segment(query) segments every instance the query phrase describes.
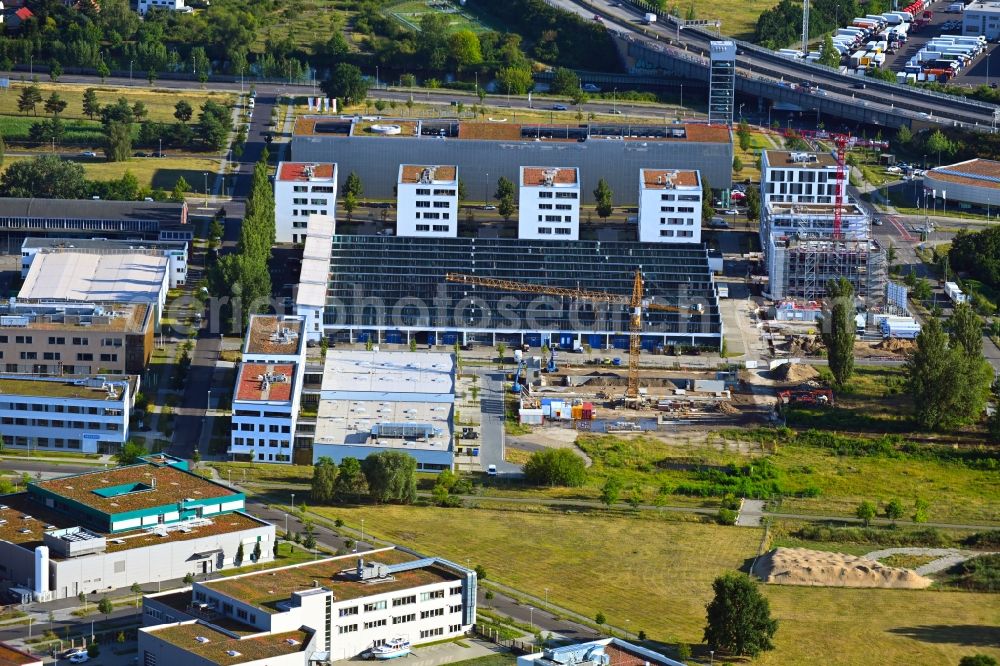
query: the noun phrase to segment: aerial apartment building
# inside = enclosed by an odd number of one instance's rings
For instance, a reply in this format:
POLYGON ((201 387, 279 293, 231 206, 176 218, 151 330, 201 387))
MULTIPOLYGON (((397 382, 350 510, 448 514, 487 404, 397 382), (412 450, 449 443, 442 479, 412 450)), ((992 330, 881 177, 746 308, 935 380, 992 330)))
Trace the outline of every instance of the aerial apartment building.
POLYGON ((438 557, 420 557, 403 550, 389 548, 366 552, 362 557, 348 555, 193 584, 192 588, 181 592, 148 595, 144 599, 144 625, 139 632, 139 662, 145 666, 267 664, 271 666, 305 666, 355 658, 367 649, 401 638, 413 645, 441 641, 468 633, 475 623, 477 577, 474 571, 438 557))
POLYGON ((689 170, 670 170, 645 168, 639 171, 638 241, 652 243, 688 243, 697 244, 701 243, 702 187, 699 172, 689 170))
POLYGON ((519 184, 518 238, 534 240, 578 240, 579 236, 581 188, 579 169, 567 167, 539 167, 521 166, 519 184))
POLYGON ((397 192, 397 222, 396 235, 407 237, 456 237, 458 233, 458 181, 457 170, 455 166, 401 164, 398 171, 397 192))
POLYGON ((129 417, 138 388, 139 380, 137 376, 48 377, 28 375, 0 375, 0 435, 4 447, 31 450, 111 454, 117 452, 128 439, 130 421, 129 417))
POLYGON ((230 454, 252 461, 291 464, 293 460, 294 438, 300 403, 305 365, 305 339, 303 335, 303 318, 294 316, 253 315, 250 319, 242 353, 242 362, 238 369, 232 407, 230 454))
POLYGON ((299 243, 305 241, 305 231, 309 216, 314 214, 335 216, 338 171, 335 163, 280 162, 277 167, 274 182, 275 216, 275 238, 277 243, 299 243))

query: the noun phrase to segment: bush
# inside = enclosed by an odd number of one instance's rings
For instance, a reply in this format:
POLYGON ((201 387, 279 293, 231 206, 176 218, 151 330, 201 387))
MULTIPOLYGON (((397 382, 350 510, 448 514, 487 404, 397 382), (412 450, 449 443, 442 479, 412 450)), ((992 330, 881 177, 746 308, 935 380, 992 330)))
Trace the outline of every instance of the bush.
POLYGON ((587 474, 585 461, 568 449, 544 449, 533 453, 524 467, 524 474, 529 483, 540 485, 580 487, 586 482, 587 474))
POLYGON ((977 549, 985 549, 989 550, 996 549, 1000 549, 1000 531, 988 531, 986 532, 977 532, 965 538, 962 542, 966 547, 977 549))
POLYGON ((716 517, 716 521, 721 525, 734 525, 737 517, 737 512, 726 508, 720 508, 716 517))
POLYGON ((953 540, 935 528, 929 528, 909 531, 903 530, 887 530, 876 528, 844 527, 831 527, 820 525, 806 525, 791 533, 792 537, 803 540, 837 543, 860 544, 899 547, 914 546, 937 547, 949 547, 954 545, 953 540))
POLYGON ((964 589, 983 592, 1000 592, 1000 554, 990 554, 969 559, 951 568, 948 572, 953 577, 949 580, 950 584, 964 589))

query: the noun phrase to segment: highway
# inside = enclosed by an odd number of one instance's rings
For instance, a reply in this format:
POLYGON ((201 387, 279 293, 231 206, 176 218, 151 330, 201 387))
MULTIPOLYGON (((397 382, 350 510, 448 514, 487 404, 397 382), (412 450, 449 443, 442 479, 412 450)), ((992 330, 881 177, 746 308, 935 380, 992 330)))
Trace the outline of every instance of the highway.
MULTIPOLYGON (((912 87, 891 84, 870 78, 861 79, 809 63, 793 60, 752 44, 736 41, 738 47, 737 76, 747 79, 772 79, 793 86, 808 82, 819 88, 814 94, 904 116, 920 122, 951 125, 983 130, 992 127, 998 107, 991 104, 936 93, 912 87)), ((612 4, 603 0, 592 2, 588 0, 546 0, 552 5, 589 18, 599 14, 608 27, 624 39, 643 42, 658 52, 672 49, 683 59, 706 58, 710 42, 725 38, 697 28, 678 29, 675 23, 656 23, 648 26, 642 23, 643 12, 627 1, 612 4)))

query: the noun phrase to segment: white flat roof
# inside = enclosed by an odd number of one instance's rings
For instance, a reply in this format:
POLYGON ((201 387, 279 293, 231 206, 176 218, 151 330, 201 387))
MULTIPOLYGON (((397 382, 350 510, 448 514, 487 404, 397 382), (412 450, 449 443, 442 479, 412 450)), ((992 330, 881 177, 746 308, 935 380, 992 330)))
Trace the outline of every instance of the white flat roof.
POLYGON ((330 260, 328 256, 325 260, 316 258, 307 258, 302 260, 300 271, 300 283, 306 284, 309 283, 326 285, 329 279, 330 265, 330 260))
POLYGON ((40 253, 34 258, 24 283, 18 295, 18 299, 35 300, 60 300, 98 302, 158 301, 168 268, 168 259, 161 255, 139 254, 118 254, 110 255, 68 252, 40 253))
POLYGON ((327 286, 325 284, 311 283, 299 283, 296 295, 296 305, 312 307, 324 307, 326 304, 327 286))
POLYGON ((322 444, 389 447, 403 450, 448 451, 450 446, 450 417, 452 405, 448 403, 408 402, 404 401, 345 399, 341 400, 321 400, 318 411, 315 430, 315 444, 322 444), (372 437, 372 427, 384 424, 404 424, 428 435, 408 436, 404 437, 381 434, 372 437))
POLYGON ((318 236, 331 238, 335 233, 335 217, 321 214, 312 214, 308 216, 306 232, 308 236, 318 236))
POLYGON ((356 395, 364 393, 383 394, 453 394, 454 359, 450 353, 394 351, 346 351, 332 350, 327 353, 321 390, 325 392, 335 392, 356 395))

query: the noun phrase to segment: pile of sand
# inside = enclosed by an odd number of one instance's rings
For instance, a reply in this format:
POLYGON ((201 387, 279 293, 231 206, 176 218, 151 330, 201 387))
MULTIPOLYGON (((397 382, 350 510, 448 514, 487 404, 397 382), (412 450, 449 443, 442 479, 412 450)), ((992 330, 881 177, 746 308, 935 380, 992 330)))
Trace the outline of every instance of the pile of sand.
POLYGON ((779 381, 796 382, 804 382, 815 378, 819 376, 818 372, 813 366, 787 362, 775 368, 772 372, 772 376, 779 381))
POLYGON ((911 340, 906 340, 894 338, 888 338, 873 346, 874 349, 890 352, 896 354, 907 354, 911 352, 915 349, 915 342, 911 340))
POLYGON ((723 400, 718 402, 716 406, 719 413, 729 415, 735 415, 740 414, 740 410, 735 407, 727 401, 723 400))
POLYGON ((931 585, 932 580, 917 574, 910 569, 890 567, 863 557, 798 548, 776 548, 759 559, 754 569, 755 573, 768 583, 796 585, 906 589, 922 589, 931 585))

